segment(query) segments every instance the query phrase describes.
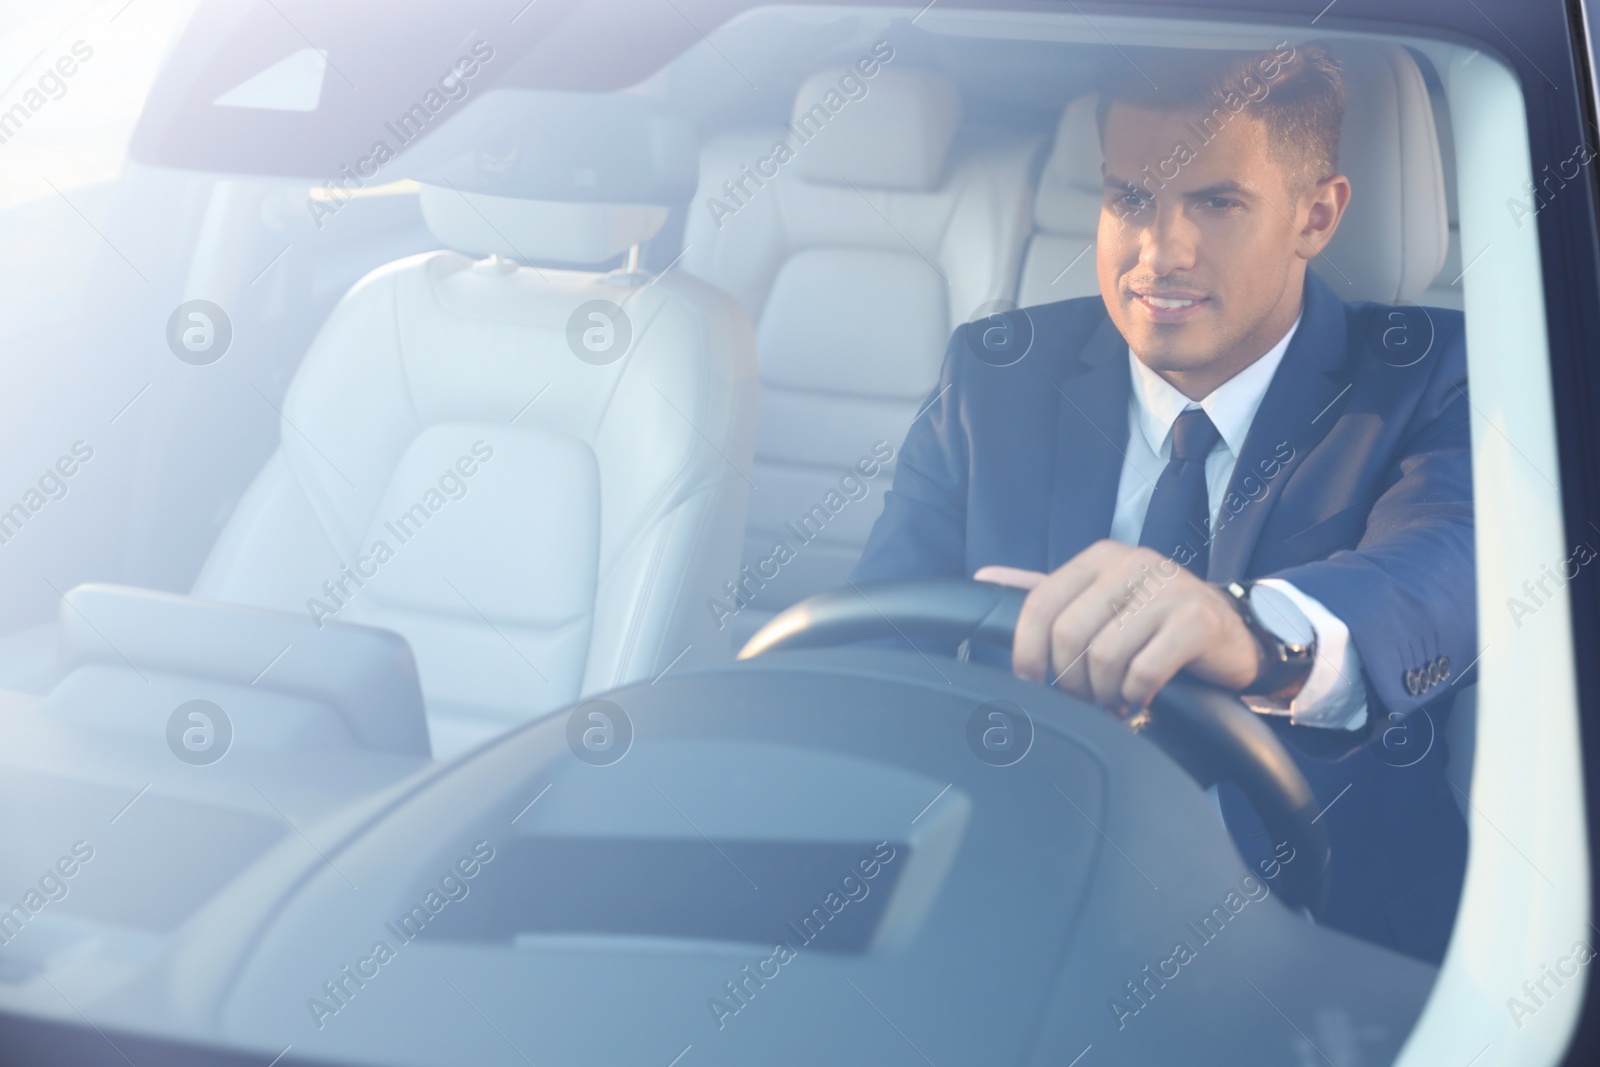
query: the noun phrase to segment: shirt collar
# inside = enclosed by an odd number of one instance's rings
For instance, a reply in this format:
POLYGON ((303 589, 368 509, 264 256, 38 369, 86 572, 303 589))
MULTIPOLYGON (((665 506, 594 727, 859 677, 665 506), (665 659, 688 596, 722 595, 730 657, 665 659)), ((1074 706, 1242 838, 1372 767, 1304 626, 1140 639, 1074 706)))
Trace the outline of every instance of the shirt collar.
POLYGON ((1233 456, 1240 455, 1251 424, 1278 367, 1301 321, 1298 317, 1283 337, 1261 357, 1211 392, 1197 404, 1138 359, 1130 347, 1128 353, 1133 388, 1131 392, 1134 418, 1154 454, 1163 458, 1168 455, 1172 427, 1178 415, 1189 408, 1198 406, 1205 411, 1233 456))

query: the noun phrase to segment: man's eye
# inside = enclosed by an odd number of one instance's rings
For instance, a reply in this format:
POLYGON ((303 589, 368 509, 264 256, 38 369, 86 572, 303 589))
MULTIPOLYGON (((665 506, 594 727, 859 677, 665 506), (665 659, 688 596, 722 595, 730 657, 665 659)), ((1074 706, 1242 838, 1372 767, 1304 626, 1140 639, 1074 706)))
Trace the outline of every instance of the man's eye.
POLYGON ((1240 202, 1234 199, 1225 197, 1213 197, 1205 201, 1203 206, 1213 210, 1230 210, 1237 207, 1242 206, 1240 202))

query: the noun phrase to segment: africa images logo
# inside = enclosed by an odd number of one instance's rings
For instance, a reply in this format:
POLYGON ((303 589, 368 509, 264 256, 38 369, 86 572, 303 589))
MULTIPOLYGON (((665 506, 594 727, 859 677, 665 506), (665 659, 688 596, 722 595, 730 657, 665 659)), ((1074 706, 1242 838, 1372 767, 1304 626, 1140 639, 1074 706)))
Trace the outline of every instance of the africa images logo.
POLYGON ((80 38, 71 45, 68 54, 64 53, 50 66, 9 105, 0 102, 0 144, 5 144, 18 134, 33 116, 46 106, 48 101, 59 100, 67 94, 69 87, 68 80, 94 57, 94 49, 80 38))
POLYGON ((9 945, 46 906, 65 899, 70 891, 70 881, 94 856, 94 849, 87 841, 79 840, 71 845, 70 855, 63 854, 6 910, 0 910, 0 945, 9 945))
POLYGON ((351 563, 342 564, 338 575, 323 582, 321 590, 328 599, 307 598, 307 609, 319 629, 342 611, 367 583, 378 576, 383 565, 394 558, 398 550, 421 533, 425 524, 446 507, 449 502, 464 499, 470 490, 469 479, 478 473, 494 456, 493 446, 480 439, 472 443, 469 454, 464 453, 438 476, 435 483, 427 486, 418 499, 392 519, 383 522, 383 528, 395 541, 394 547, 383 537, 376 537, 367 552, 351 563))
POLYGON ((1109 999, 1108 1005, 1120 1031, 1126 1027, 1128 1019, 1138 1015, 1153 1002, 1158 992, 1177 979, 1199 957, 1201 950, 1219 937, 1250 903, 1258 903, 1266 899, 1271 891, 1267 882, 1277 877, 1284 866, 1296 859, 1296 851, 1287 841, 1275 845, 1274 858, 1258 861, 1265 882, 1249 872, 1241 878, 1236 889, 1229 889, 1221 902, 1213 906, 1197 920, 1185 923, 1185 936, 1175 941, 1170 954, 1153 965, 1146 964, 1141 971, 1142 979, 1125 981, 1126 996, 1120 993, 1109 999))
POLYGON ((718 229, 723 227, 725 219, 738 213, 768 181, 776 180, 783 167, 794 159, 799 149, 817 137, 831 120, 851 102, 864 100, 870 92, 869 80, 894 58, 894 48, 885 41, 877 41, 869 54, 861 57, 837 79, 836 88, 829 88, 821 99, 807 108, 799 109, 793 119, 785 125, 785 138, 774 141, 768 154, 741 166, 739 176, 724 181, 722 187, 723 197, 708 197, 705 204, 718 229))
POLYGON ((895 448, 886 441, 880 440, 873 445, 870 455, 861 456, 853 468, 847 468, 837 480, 837 489, 830 489, 802 515, 783 524, 783 536, 775 540, 768 554, 742 567, 738 578, 725 581, 724 585, 727 601, 714 597, 707 599, 707 608, 720 631, 725 627, 727 619, 735 616, 751 604, 767 583, 776 579, 782 568, 795 559, 799 550, 821 536, 828 523, 851 503, 863 500, 870 494, 870 481, 879 475, 895 457, 895 448))
POLYGON ((192 299, 181 304, 170 314, 166 328, 166 337, 169 348, 180 360, 195 366, 207 366, 220 360, 229 349, 233 337, 231 321, 224 310, 214 302, 203 299, 192 299))
POLYGON ((462 101, 471 93, 470 82, 495 55, 494 48, 482 39, 470 45, 471 55, 462 57, 439 78, 437 86, 428 88, 420 98, 393 120, 384 123, 384 129, 395 139, 396 147, 383 138, 375 140, 366 156, 340 168, 340 176, 326 181, 307 198, 306 207, 317 230, 323 227, 325 218, 335 214, 361 189, 378 176, 380 169, 398 156, 399 150, 418 138, 448 105, 462 101))
POLYGON ((784 923, 783 939, 775 942, 772 952, 753 966, 746 964, 735 978, 724 983, 726 998, 712 997, 707 999, 707 1007, 719 1030, 725 1029, 728 1020, 748 1007, 757 993, 782 974, 782 968, 797 958, 798 952, 822 935, 829 922, 844 911, 850 903, 863 901, 871 892, 870 882, 898 855, 896 849, 888 841, 880 841, 841 878, 836 889, 828 891, 822 903, 814 907, 796 923, 792 921, 784 923))
POLYGON ((24 491, 18 501, 6 508, 0 501, 0 545, 9 544, 30 520, 47 505, 67 497, 70 487, 68 481, 95 456, 94 450, 86 441, 79 439, 70 446, 70 453, 59 456, 52 466, 46 468, 35 484, 24 491))
POLYGON ((325 1029, 327 1020, 347 1008, 356 996, 389 965, 397 959, 399 950, 420 937, 431 922, 451 905, 464 900, 471 892, 471 882, 497 855, 489 841, 481 840, 473 844, 470 854, 459 857, 455 864, 446 868, 435 884, 429 885, 424 894, 396 919, 382 924, 388 936, 377 939, 367 954, 344 966, 331 978, 322 982, 321 995, 306 998, 306 1007, 318 1030, 325 1029))
POLYGON ((170 714, 166 729, 166 738, 169 748, 178 759, 192 766, 207 766, 220 760, 229 750, 234 735, 231 721, 224 710, 212 701, 197 699, 182 704, 170 714))
MULTIPOLYGON (((1210 112, 1186 123, 1187 128, 1194 134, 1196 143, 1192 146, 1186 139, 1176 142, 1170 155, 1153 165, 1146 163, 1141 172, 1144 177, 1135 179, 1127 192, 1136 194, 1141 187, 1146 198, 1176 178, 1183 168, 1198 158, 1201 151, 1212 143, 1230 122, 1252 104, 1259 104, 1270 95, 1273 81, 1284 67, 1296 60, 1298 52, 1286 40, 1276 45, 1273 52, 1257 61, 1256 75, 1245 75, 1238 87, 1243 95, 1230 89, 1221 97, 1221 104, 1210 112)), ((1120 220, 1125 220, 1130 211, 1119 200, 1113 202, 1113 209, 1120 220)))

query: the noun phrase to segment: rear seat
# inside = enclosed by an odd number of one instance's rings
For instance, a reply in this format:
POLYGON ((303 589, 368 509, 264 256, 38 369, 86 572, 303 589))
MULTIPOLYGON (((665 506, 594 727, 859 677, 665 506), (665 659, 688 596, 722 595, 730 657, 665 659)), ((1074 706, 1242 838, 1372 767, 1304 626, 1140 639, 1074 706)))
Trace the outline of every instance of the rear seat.
POLYGON ((758 129, 716 137, 703 150, 700 188, 690 209, 682 267, 737 296, 756 322, 761 374, 760 419, 742 571, 720 589, 707 590, 710 605, 738 645, 777 611, 812 593, 842 585, 863 547, 892 476, 891 458, 933 387, 950 332, 986 303, 1012 294, 1028 225, 1033 170, 1041 138, 960 127, 961 101, 953 84, 940 73, 884 66, 859 100, 834 94, 835 111, 819 117, 848 68, 821 71, 800 86, 790 127, 758 129), (781 140, 793 156, 776 163, 773 148, 781 140))
POLYGON ((1094 249, 1102 199, 1101 155, 1095 116, 1095 95, 1086 93, 1073 100, 1064 111, 1057 128, 1054 144, 1040 177, 1032 215, 1036 229, 1030 238, 1020 274, 1016 303, 1025 306, 1099 294, 1094 249))
POLYGON ((1452 126, 1447 105, 1443 98, 1442 89, 1435 89, 1430 92, 1440 143, 1440 156, 1443 170, 1448 220, 1449 241, 1445 260, 1435 280, 1416 302, 1424 306, 1432 306, 1463 310, 1464 304, 1461 282, 1463 271, 1456 192, 1455 155, 1452 126))

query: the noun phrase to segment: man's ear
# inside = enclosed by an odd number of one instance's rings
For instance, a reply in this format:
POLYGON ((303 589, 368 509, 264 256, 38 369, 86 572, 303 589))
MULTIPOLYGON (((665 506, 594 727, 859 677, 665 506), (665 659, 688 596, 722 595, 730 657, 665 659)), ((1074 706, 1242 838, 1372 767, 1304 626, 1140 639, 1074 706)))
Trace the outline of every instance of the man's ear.
POLYGON ((1305 211, 1305 222, 1300 231, 1296 254, 1308 261, 1323 251, 1332 238, 1350 201, 1351 187, 1348 178, 1341 174, 1321 180, 1310 187, 1302 196, 1302 207, 1305 211))

